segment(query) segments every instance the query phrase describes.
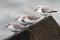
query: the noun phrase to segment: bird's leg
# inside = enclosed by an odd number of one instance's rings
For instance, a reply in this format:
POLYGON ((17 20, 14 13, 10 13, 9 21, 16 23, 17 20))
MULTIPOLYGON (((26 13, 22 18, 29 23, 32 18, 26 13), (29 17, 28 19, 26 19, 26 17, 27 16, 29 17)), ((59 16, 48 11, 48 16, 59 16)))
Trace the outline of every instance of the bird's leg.
POLYGON ((47 15, 46 14, 42 14, 40 15, 45 16, 46 19, 47 17, 47 15))
POLYGON ((50 14, 45 14, 45 18, 47 18, 49 15, 50 14))
POLYGON ((47 18, 47 15, 45 15, 45 18, 47 18))
POLYGON ((48 16, 51 16, 51 14, 49 14, 45 15, 46 19, 48 16))

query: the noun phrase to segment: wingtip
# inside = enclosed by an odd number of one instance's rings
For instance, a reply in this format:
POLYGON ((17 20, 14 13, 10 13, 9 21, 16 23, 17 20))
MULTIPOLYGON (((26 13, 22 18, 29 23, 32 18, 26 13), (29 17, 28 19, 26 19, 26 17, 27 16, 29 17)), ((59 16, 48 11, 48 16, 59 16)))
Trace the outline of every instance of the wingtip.
POLYGON ((59 11, 52 11, 49 13, 57 13, 59 11))
POLYGON ((55 11, 53 12, 57 12, 59 11, 55 11))

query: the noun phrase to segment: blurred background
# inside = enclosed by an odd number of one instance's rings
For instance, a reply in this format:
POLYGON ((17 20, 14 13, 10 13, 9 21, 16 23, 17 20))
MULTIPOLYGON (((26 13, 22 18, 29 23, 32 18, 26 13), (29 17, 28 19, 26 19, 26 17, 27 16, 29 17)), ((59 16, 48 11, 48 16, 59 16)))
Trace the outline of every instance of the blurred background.
MULTIPOLYGON (((14 21, 15 18, 20 15, 25 14, 30 14, 28 13, 24 13, 27 12, 31 12, 33 15, 35 13, 34 10, 35 9, 37 5, 44 5, 49 6, 56 9, 57 11, 58 9, 58 13, 56 14, 54 14, 52 15, 58 24, 60 25, 60 12, 59 14, 60 10, 60 0, 0 0, 0 34, 4 33, 6 34, 5 35, 6 35, 10 35, 5 33, 8 32, 9 34, 10 32, 8 30, 6 31, 5 30, 3 27, 8 23, 12 21, 14 21), (3 29, 2 30, 2 28, 3 28, 3 29), (5 32, 2 32, 3 31, 5 32)), ((0 38, 4 36, 4 35, 2 36, 0 35, 0 38)))

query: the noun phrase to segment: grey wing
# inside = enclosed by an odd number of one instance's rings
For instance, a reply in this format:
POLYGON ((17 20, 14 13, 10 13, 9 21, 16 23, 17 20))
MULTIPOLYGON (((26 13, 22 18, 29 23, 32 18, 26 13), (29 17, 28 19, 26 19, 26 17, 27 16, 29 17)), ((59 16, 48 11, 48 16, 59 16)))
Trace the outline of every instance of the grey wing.
POLYGON ((19 24, 18 25, 14 25, 14 26, 16 29, 20 29, 24 28, 24 26, 19 24))
POLYGON ((57 12, 57 11, 51 8, 47 7, 43 7, 42 10, 43 13, 50 13, 57 12))

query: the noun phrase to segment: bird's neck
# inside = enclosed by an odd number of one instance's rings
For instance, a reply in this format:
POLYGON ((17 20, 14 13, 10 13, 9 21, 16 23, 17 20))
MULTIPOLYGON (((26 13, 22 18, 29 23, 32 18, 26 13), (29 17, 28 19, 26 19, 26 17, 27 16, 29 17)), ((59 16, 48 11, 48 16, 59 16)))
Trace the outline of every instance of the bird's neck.
POLYGON ((18 21, 21 22, 22 18, 19 18, 18 21))
POLYGON ((7 28, 12 29, 13 27, 13 25, 11 25, 7 28))
POLYGON ((42 10, 42 8, 39 8, 38 11, 38 13, 43 13, 42 10))

